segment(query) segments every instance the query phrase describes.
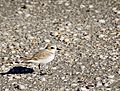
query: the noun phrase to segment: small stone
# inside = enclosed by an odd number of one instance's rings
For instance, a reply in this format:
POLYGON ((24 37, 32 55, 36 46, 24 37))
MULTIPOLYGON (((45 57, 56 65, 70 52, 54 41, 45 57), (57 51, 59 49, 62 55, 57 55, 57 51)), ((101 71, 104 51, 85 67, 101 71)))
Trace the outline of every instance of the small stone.
POLYGON ((61 87, 59 91, 64 91, 65 88, 63 87, 61 87))
POLYGON ((20 11, 16 11, 19 13, 17 14, 22 14, 24 12, 20 11))
POLYGON ((4 60, 7 61, 9 57, 4 57, 4 60))
POLYGON ((81 87, 81 89, 80 87, 81 91, 90 91, 85 87, 81 87))
POLYGON ((41 81, 46 81, 45 77, 41 77, 41 81))
POLYGON ((96 77, 96 80, 99 81, 102 79, 100 77, 96 77))
POLYGON ((89 8, 93 8, 94 6, 93 5, 89 5, 89 8))
POLYGON ((99 10, 95 10, 96 13, 100 13, 100 11, 99 10))
POLYGON ((89 35, 88 35, 84 37, 86 40, 91 40, 91 36, 89 35))
POLYGON ((80 72, 76 72, 77 76, 80 72))
POLYGON ((55 31, 54 34, 54 36, 58 36, 59 34, 59 33, 55 31))
POLYGON ((67 52, 63 54, 66 56, 69 56, 69 52, 67 52))
POLYGON ((102 84, 99 80, 97 83, 97 87, 103 86, 102 85, 102 84))
POLYGON ((24 90, 22 89, 26 89, 25 85, 23 85, 19 84, 19 89, 24 90))
POLYGON ((107 87, 110 85, 107 83, 105 83, 104 86, 107 87))
POLYGON ((66 1, 64 0, 58 0, 58 4, 61 4, 66 1))
POLYGON ((14 49, 14 47, 13 46, 9 46, 10 49, 14 49))
POLYGON ((58 29, 61 31, 64 31, 65 29, 66 28, 62 27, 58 29))
POLYGON ((91 27, 92 26, 88 25, 84 28, 87 29, 89 30, 91 27))
POLYGON ((118 13, 116 14, 120 14, 120 10, 116 12, 118 13))
POLYGON ((18 75, 15 76, 16 79, 20 79, 21 77, 18 75))
POLYGON ((84 8, 86 6, 84 5, 80 5, 80 8, 84 8))
POLYGON ((66 78, 64 76, 60 78, 63 80, 66 78))
POLYGON ((14 76, 9 76, 9 79, 7 80, 12 81, 14 78, 14 76))
POLYGON ((26 16, 26 18, 30 17, 32 15, 29 14, 24 15, 26 16))
POLYGON ((105 20, 102 19, 98 21, 101 23, 105 23, 105 20))
POLYGON ((52 67, 53 70, 56 70, 58 68, 56 67, 52 67))
POLYGON ((14 50, 12 50, 12 54, 16 53, 16 51, 14 50))
POLYGON ((115 80, 114 79, 110 79, 109 82, 111 84, 115 82, 115 80))
POLYGON ((106 56, 100 55, 99 57, 102 59, 106 59, 108 57, 106 56))
POLYGON ((114 79, 114 75, 109 75, 108 78, 112 79, 113 77, 114 79))
POLYGON ((77 26, 77 30, 80 31, 83 29, 80 25, 78 28, 77 26))
POLYGON ((100 33, 99 38, 102 38, 106 35, 101 34, 100 33))
POLYGON ((107 86, 106 91, 112 91, 112 88, 108 88, 107 86))
POLYGON ((117 12, 117 8, 115 6, 112 10, 115 12, 117 12))
POLYGON ((118 71, 119 75, 120 73, 120 68, 118 71))
POLYGON ((25 52, 25 55, 28 55, 29 53, 30 52, 25 52))
POLYGON ((67 2, 66 1, 65 6, 69 6, 70 4, 71 3, 67 2))
POLYGON ((29 77, 28 76, 27 80, 31 80, 33 78, 29 77))
POLYGON ((120 25, 119 25, 116 27, 120 29, 120 25))
POLYGON ((17 58, 20 58, 20 55, 16 55, 17 58))
POLYGON ((9 91, 8 87, 7 89, 6 87, 5 91, 9 91))
POLYGON ((61 35, 60 40, 63 41, 64 39, 63 35, 62 37, 61 35))
POLYGON ((73 87, 78 86, 76 85, 78 84, 75 83, 71 84, 73 87))
POLYGON ((47 39, 44 41, 50 43, 50 41, 51 40, 47 39))
POLYGON ((79 34, 73 34, 74 38, 75 37, 79 34))
POLYGON ((66 38, 63 40, 67 43, 71 41, 67 38, 66 38))
POLYGON ((70 31, 69 27, 68 29, 66 29, 67 32, 71 32, 70 31))

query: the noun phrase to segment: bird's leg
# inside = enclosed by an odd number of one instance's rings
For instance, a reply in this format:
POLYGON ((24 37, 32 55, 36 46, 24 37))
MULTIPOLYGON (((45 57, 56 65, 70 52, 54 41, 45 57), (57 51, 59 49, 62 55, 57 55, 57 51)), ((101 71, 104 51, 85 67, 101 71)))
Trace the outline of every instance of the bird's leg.
POLYGON ((38 64, 40 65, 37 66, 39 67, 40 75, 46 75, 46 69, 44 64, 38 64), (41 66, 41 65, 42 65, 42 69, 41 66))
POLYGON ((38 67, 40 71, 40 63, 38 66, 38 67))
POLYGON ((38 66, 40 74, 42 73, 41 65, 39 64, 38 66))

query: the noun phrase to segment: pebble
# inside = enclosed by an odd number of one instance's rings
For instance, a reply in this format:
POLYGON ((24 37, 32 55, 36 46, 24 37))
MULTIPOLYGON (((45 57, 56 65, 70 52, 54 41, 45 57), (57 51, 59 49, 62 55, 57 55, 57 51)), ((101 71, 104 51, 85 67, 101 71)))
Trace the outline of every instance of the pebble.
POLYGON ((120 25, 119 25, 116 27, 120 29, 120 25))
POLYGON ((56 67, 52 67, 53 70, 56 70, 58 68, 56 67))
POLYGON ((69 6, 70 4, 71 3, 67 2, 66 1, 65 6, 69 6))
POLYGON ((99 22, 104 24, 105 22, 106 21, 102 19, 100 20, 99 21, 99 22))
POLYGON ((117 12, 117 8, 115 7, 111 9, 115 12, 117 12))
POLYGON ((31 77, 26 78, 29 80, 30 80, 33 78, 31 77))
POLYGON ((107 86, 106 91, 112 91, 112 88, 108 88, 107 86))
POLYGON ((81 87, 81 89, 80 87, 81 91, 90 91, 85 87, 81 87))
POLYGON ((120 73, 120 68, 118 71, 119 75, 120 73))
POLYGON ((25 17, 27 18, 31 16, 30 14, 26 14, 25 17))
POLYGON ((65 76, 61 77, 62 80, 66 79, 65 78, 65 76))
POLYGON ((94 6, 93 5, 89 5, 89 8, 93 8, 94 6))
POLYGON ((8 87, 7 89, 6 87, 5 91, 9 91, 8 87))
POLYGON ((16 76, 13 78, 19 79, 22 77, 18 75, 14 75, 16 76))
POLYGON ((118 13, 116 14, 120 14, 120 10, 116 12, 118 13))
POLYGON ((50 43, 50 40, 49 39, 45 39, 45 42, 50 43))
POLYGON ((17 14, 22 14, 24 12, 20 11, 16 11, 19 13, 17 14))
POLYGON ((91 40, 91 36, 89 35, 83 37, 87 40, 91 40))
POLYGON ((84 5, 80 5, 80 8, 84 8, 86 6, 84 5))
POLYGON ((58 36, 59 34, 56 30, 54 33, 54 36, 58 36))
POLYGON ((114 79, 114 75, 109 75, 108 78, 112 79, 113 77, 114 79))
POLYGON ((2 65, 1 68, 3 70, 6 72, 10 69, 4 65, 2 65))
POLYGON ((99 81, 102 79, 100 77, 96 77, 96 80, 99 81))
POLYGON ((72 31, 68 28, 65 30, 68 32, 72 31))
POLYGON ((61 36, 60 39, 62 42, 64 40, 64 36, 61 36))
POLYGON ((45 77, 41 77, 41 81, 46 81, 46 78, 45 77))
POLYGON ((61 4, 67 0, 58 0, 58 4, 61 4))
POLYGON ((73 34, 74 38, 75 37, 79 34, 73 34))
POLYGON ((14 78, 14 76, 9 76, 9 77, 8 81, 12 81, 14 78))
POLYGON ((67 38, 66 38, 63 40, 67 43, 71 41, 67 38))
POLYGON ((103 55, 105 56, 102 55, 98 56, 102 59, 106 59, 108 56, 103 55))
POLYGON ((74 83, 72 84, 70 85, 74 87, 75 87, 79 84, 74 83))
POLYGON ((9 57, 4 57, 4 60, 7 61, 9 57))
POLYGON ((14 54, 17 52, 14 50, 11 51, 13 55, 14 54))
POLYGON ((102 38, 106 35, 101 34, 100 33, 99 38, 102 38))
POLYGON ((95 10, 96 13, 100 13, 100 11, 99 10, 95 10))
POLYGON ((19 89, 24 90, 22 89, 26 89, 25 85, 23 85, 19 84, 19 89))
POLYGON ((98 87, 102 86, 102 82, 100 81, 98 81, 97 84, 96 88, 97 87, 98 87))

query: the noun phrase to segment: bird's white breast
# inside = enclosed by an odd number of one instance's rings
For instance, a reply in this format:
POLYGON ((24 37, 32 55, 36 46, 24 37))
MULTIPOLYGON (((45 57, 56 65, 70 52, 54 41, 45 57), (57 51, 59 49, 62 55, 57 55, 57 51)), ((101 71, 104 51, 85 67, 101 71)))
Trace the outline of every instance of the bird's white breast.
POLYGON ((54 59, 55 55, 56 54, 51 54, 51 55, 44 57, 46 58, 35 60, 29 60, 29 62, 37 63, 41 63, 45 64, 50 62, 54 59))

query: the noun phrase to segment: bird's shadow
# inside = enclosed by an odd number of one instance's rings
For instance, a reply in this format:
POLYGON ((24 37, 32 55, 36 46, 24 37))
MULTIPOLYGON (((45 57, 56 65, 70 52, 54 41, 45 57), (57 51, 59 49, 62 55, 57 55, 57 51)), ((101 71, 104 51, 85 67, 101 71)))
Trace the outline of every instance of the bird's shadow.
POLYGON ((35 71, 31 68, 24 67, 20 66, 15 67, 11 68, 8 72, 2 73, 0 73, 0 75, 13 74, 24 74, 33 73, 35 71))

